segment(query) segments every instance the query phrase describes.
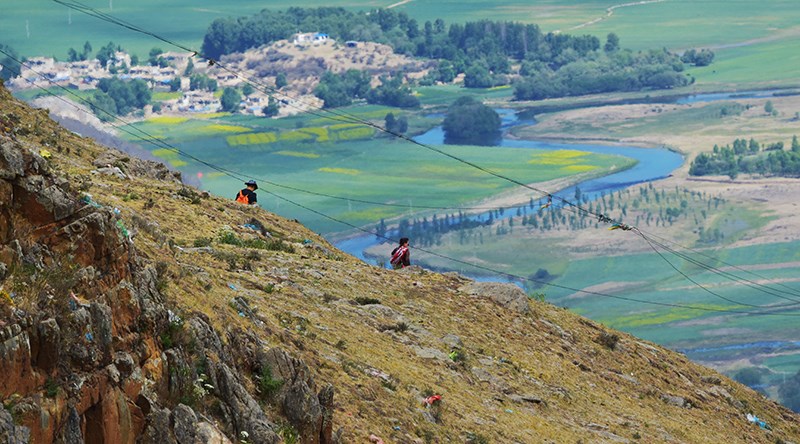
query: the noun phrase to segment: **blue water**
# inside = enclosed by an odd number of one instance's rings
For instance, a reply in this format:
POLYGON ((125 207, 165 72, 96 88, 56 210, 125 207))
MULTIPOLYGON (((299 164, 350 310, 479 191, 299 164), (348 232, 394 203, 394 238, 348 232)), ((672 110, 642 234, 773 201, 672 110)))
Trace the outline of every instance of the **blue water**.
MULTIPOLYGON (((576 186, 580 188, 583 196, 588 200, 641 183, 665 178, 684 162, 681 154, 662 148, 645 148, 630 146, 613 146, 586 144, 571 144, 524 140, 512 140, 503 138, 499 146, 524 149, 551 150, 572 149, 602 154, 617 155, 634 159, 638 162, 631 168, 599 178, 588 180, 566 189, 558 191, 554 195, 570 201, 574 200, 576 186)), ((374 245, 381 244, 382 240, 370 234, 364 234, 334 242, 338 248, 366 262, 375 264, 375 261, 365 256, 364 251, 374 245)), ((503 130, 514 126, 535 124, 533 120, 520 120, 512 109, 497 109, 503 130)), ((413 139, 418 142, 429 145, 444 145, 444 131, 440 125, 413 139)), ((480 220, 487 220, 489 212, 471 217, 480 220)), ((507 211, 503 217, 511 217, 515 212, 507 211)), ((490 280, 504 279, 500 278, 490 278, 490 280)))
POLYGON ((724 346, 686 349, 677 350, 687 355, 723 351, 743 350, 756 348, 761 349, 768 349, 772 350, 777 349, 795 349, 800 348, 800 341, 759 341, 761 342, 756 342, 740 344, 733 344, 724 346))
POLYGON ((717 101, 742 99, 763 98, 774 97, 786 95, 798 95, 800 92, 790 91, 781 91, 770 90, 766 91, 747 91, 728 93, 711 93, 691 95, 678 98, 670 103, 682 104, 686 104, 717 101))

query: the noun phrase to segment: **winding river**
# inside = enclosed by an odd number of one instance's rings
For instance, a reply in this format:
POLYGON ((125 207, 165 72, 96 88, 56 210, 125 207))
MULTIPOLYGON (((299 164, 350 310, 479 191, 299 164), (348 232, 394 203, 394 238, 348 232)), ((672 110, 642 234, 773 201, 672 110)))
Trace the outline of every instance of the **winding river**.
MULTIPOLYGON (((631 168, 610 175, 581 182, 574 186, 558 191, 555 195, 567 199, 573 200, 576 186, 580 188, 583 195, 590 199, 596 198, 602 193, 608 193, 626 188, 633 185, 667 177, 683 163, 683 155, 664 148, 645 148, 629 146, 618 146, 587 144, 568 144, 529 140, 522 140, 503 138, 499 145, 506 147, 524 149, 540 149, 550 150, 571 149, 603 154, 617 155, 635 159, 637 163, 631 168)), ((381 240, 370 234, 361 234, 334 243, 338 248, 367 262, 376 263, 364 255, 365 250, 381 242, 381 240)), ((438 126, 413 139, 418 142, 430 145, 441 145, 445 142, 442 126, 438 126)), ((501 117, 503 130, 514 126, 534 124, 532 120, 520 120, 513 110, 497 109, 501 117)), ((504 217, 510 217, 513 212, 508 212, 504 217)), ((479 218, 485 217, 479 214, 479 218)))
MULTIPOLYGON (((638 162, 634 167, 610 175, 581 182, 574 186, 558 191, 555 195, 567 199, 574 199, 575 187, 579 187, 583 195, 590 199, 594 199, 605 193, 609 193, 642 183, 661 179, 667 177, 684 162, 683 155, 664 148, 647 148, 631 146, 613 146, 609 145, 556 143, 548 141, 524 140, 502 138, 500 146, 524 149, 574 149, 603 154, 618 155, 634 159, 638 162)), ((647 103, 665 103, 688 104, 754 98, 765 98, 800 94, 798 90, 765 90, 761 91, 744 91, 725 93, 710 93, 648 98, 647 103)), ((363 251, 381 242, 374 235, 362 234, 333 242, 338 248, 367 262, 376 263, 365 256, 363 251)), ((502 129, 506 130, 514 126, 535 124, 535 120, 519 117, 530 113, 517 113, 509 109, 496 109, 502 120, 502 129)), ((444 132, 440 125, 413 139, 419 142, 432 145, 442 145, 444 140, 444 132)), ((443 118, 442 114, 429 116, 433 118, 443 118)), ((507 212, 506 217, 510 216, 512 212, 507 212)))

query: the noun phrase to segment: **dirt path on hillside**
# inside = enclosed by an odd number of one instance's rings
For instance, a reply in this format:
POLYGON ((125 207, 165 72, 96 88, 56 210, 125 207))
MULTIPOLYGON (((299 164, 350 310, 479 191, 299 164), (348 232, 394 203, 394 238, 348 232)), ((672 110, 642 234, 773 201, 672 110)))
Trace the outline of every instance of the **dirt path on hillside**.
POLYGON ((391 9, 409 3, 414 0, 402 0, 386 7, 386 9, 391 9))
POLYGON ((568 30, 574 30, 583 28, 592 25, 609 18, 614 14, 614 10, 626 7, 638 6, 643 5, 663 2, 668 0, 642 0, 642 1, 626 3, 614 5, 606 9, 607 13, 605 17, 600 17, 592 20, 573 27, 568 30))
POLYGON ((704 47, 708 49, 715 50, 728 49, 732 48, 743 47, 780 40, 784 39, 793 38, 800 36, 800 26, 779 31, 767 36, 733 43, 712 45, 704 47))

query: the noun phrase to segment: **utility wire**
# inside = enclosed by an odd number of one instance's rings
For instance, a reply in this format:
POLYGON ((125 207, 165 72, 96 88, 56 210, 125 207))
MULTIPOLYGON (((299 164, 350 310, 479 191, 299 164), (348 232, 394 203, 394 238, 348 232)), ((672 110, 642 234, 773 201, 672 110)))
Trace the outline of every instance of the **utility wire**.
MULTIPOLYGON (((718 298, 734 304, 751 307, 764 308, 762 306, 741 302, 725 297, 701 284, 696 280, 692 278, 686 273, 682 271, 670 261, 660 252, 649 238, 640 232, 641 237, 650 245, 654 252, 673 268, 673 269, 687 280, 706 292, 718 298)), ((782 296, 769 293, 784 299, 793 301, 796 303, 772 306, 775 308, 780 308, 790 306, 797 306, 799 301, 782 296)))
MULTIPOLYGON (((516 275, 478 264, 454 258, 420 247, 415 247, 415 249, 433 256, 456 263, 469 266, 511 279, 526 281, 538 284, 596 296, 665 307, 678 308, 709 312, 736 314, 782 316, 800 316, 800 314, 718 309, 681 304, 668 303, 639 299, 599 292, 579 289, 516 275)), ((390 242, 397 240, 355 225, 324 213, 268 190, 264 190, 264 193, 330 220, 390 242)), ((714 295, 734 304, 760 308, 773 309, 782 308, 786 306, 775 306, 767 307, 745 304, 726 298, 707 289, 675 268, 678 272, 698 286, 714 295)), ((174 148, 177 153, 198 161, 237 180, 244 180, 243 178, 213 164, 203 161, 174 148)), ((39 88, 71 106, 76 105, 42 87, 39 88)), ((95 107, 99 110, 113 118, 125 122, 121 118, 101 108, 95 107)), ((159 142, 159 146, 171 146, 151 136, 147 141, 154 143, 159 142)), ((8 53, 0 48, 0 52, 27 67, 24 63, 15 59, 8 53)), ((75 95, 80 99, 86 101, 82 97, 75 95)), ((62 87, 53 82, 49 83, 62 87)), ((661 254, 653 247, 657 254, 661 254)), ((65 88, 68 92, 72 92, 65 88)))
MULTIPOLYGON (((722 260, 718 258, 705 253, 700 250, 691 248, 680 244, 676 242, 650 232, 648 236, 655 243, 665 249, 669 250, 678 256, 678 251, 670 247, 666 244, 671 244, 726 266, 740 271, 764 280, 770 281, 772 280, 762 275, 743 268, 739 266, 722 260), (653 239, 659 239, 659 242, 653 239)), ((785 290, 776 289, 728 272, 720 271, 723 273, 736 279, 748 282, 754 285, 766 288, 785 294, 789 294, 795 296, 800 296, 800 291, 787 285, 778 282, 774 282, 775 285, 784 288, 785 290)), ((716 269, 716 268, 708 266, 708 269, 716 269)))
MULTIPOLYGON (((404 135, 393 132, 374 123, 343 112, 328 112, 338 117, 322 116, 310 106, 306 111, 313 115, 330 119, 342 121, 344 119, 354 123, 361 123, 430 150, 491 175, 548 197, 549 202, 554 198, 560 200, 566 209, 595 216, 599 221, 613 223, 617 225, 624 225, 602 214, 592 212, 564 198, 552 195, 545 191, 519 181, 503 174, 498 173, 467 160, 446 152, 442 150, 414 140, 404 135)), ((109 22, 117 24, 131 30, 151 36, 164 42, 205 58, 209 60, 209 64, 213 64, 253 85, 252 81, 244 77, 239 73, 226 67, 219 62, 204 56, 197 51, 134 25, 77 2, 68 3, 61 0, 52 0, 57 3, 109 22)), ((656 252, 673 268, 690 281, 707 291, 710 291, 679 270, 658 251, 656 252)), ((646 237, 642 231, 634 227, 628 227, 628 230, 634 229, 655 249, 653 243, 646 237)), ((255 83, 255 86, 268 88, 272 93, 288 96, 264 84, 255 83)), ((736 303, 718 294, 717 297, 736 303)), ((200 161, 200 163, 208 165, 206 162, 200 161)), ((196 160, 194 156, 187 156, 196 160)))
MULTIPOLYGON (((327 198, 371 205, 405 208, 409 208, 408 204, 372 201, 356 198, 334 195, 278 183, 262 177, 252 176, 213 164, 180 149, 164 141, 120 117, 100 107, 69 89, 48 79, 27 64, 0 49, 0 52, 44 79, 54 86, 74 97, 87 106, 100 111, 107 116, 121 122, 124 126, 115 125, 109 122, 113 127, 142 141, 152 144, 157 147, 169 150, 238 180, 243 180, 242 177, 246 176, 275 187, 327 198), (137 131, 138 135, 131 131, 137 131)), ((426 210, 461 211, 494 211, 499 207, 459 206, 453 206, 449 207, 424 205, 414 205, 415 208, 426 210)), ((74 103, 65 100, 60 96, 42 87, 37 85, 38 88, 69 105, 77 108, 74 103)), ((525 207, 528 203, 507 207, 511 209, 525 207)))
MULTIPOLYGON (((677 308, 714 313, 774 316, 798 317, 800 313, 784 313, 722 309, 646 300, 588 290, 579 289, 516 275, 478 264, 454 258, 415 246, 416 250, 453 262, 469 266, 511 279, 530 282, 538 284, 601 297, 672 308, 677 308)), ((331 216, 319 211, 267 190, 266 193, 291 204, 325 218, 387 241, 396 242, 396 240, 331 216)), ((775 307, 761 307, 769 310, 775 307)))
MULTIPOLYGON (((556 199, 566 205, 604 221, 615 222, 606 216, 589 211, 570 201, 523 182, 447 152, 443 150, 417 141, 405 135, 394 132, 372 122, 344 112, 324 109, 320 111, 334 116, 323 115, 312 106, 308 106, 306 111, 313 115, 334 120, 362 124, 437 153, 490 175, 535 192, 550 199, 556 199)), ((116 24, 130 30, 144 34, 208 60, 210 64, 236 76, 264 92, 291 97, 262 82, 254 81, 229 68, 219 61, 205 55, 199 51, 178 43, 135 25, 99 11, 86 5, 76 1, 67 2, 63 0, 53 0, 54 2, 108 22, 116 24)), ((298 99, 291 98, 294 102, 304 103, 298 99)))

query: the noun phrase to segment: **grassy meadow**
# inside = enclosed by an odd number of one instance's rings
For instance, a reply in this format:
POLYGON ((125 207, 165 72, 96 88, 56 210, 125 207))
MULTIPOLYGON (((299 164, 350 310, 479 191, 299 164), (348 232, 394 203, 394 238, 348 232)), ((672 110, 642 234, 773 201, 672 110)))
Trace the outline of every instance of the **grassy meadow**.
MULTIPOLYGON (((324 232, 344 231, 347 227, 290 205, 269 194, 273 192, 355 225, 371 224, 382 218, 393 218, 413 212, 415 207, 453 207, 484 199, 511 189, 511 184, 442 155, 412 143, 384 137, 376 138, 374 129, 363 125, 328 122, 326 126, 311 126, 324 123, 318 117, 310 116, 294 125, 267 125, 270 120, 220 117, 213 119, 156 118, 137 124, 138 128, 207 162, 236 171, 242 176, 261 181, 260 203, 267 208, 290 217, 295 217, 317 230, 324 232), (283 188, 279 184, 348 198, 397 204, 397 207, 372 205, 311 195, 283 188)), ((617 157, 562 150, 547 154, 548 162, 541 161, 546 151, 529 149, 465 146, 443 146, 438 148, 496 172, 526 183, 541 182, 585 173, 599 175, 614 169, 623 168, 629 161, 617 157)), ((161 147, 151 151, 190 177, 197 177, 204 188, 221 195, 233 195, 242 187, 239 181, 161 147)), ((351 111, 362 116, 375 113, 375 109, 359 110, 355 106, 351 111)))

